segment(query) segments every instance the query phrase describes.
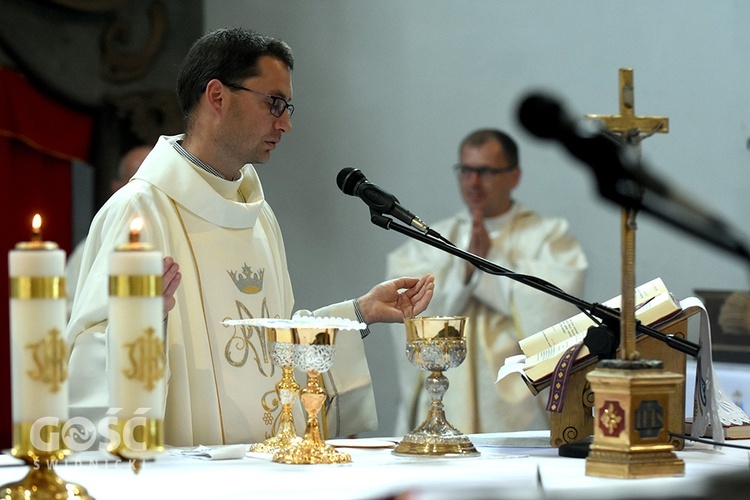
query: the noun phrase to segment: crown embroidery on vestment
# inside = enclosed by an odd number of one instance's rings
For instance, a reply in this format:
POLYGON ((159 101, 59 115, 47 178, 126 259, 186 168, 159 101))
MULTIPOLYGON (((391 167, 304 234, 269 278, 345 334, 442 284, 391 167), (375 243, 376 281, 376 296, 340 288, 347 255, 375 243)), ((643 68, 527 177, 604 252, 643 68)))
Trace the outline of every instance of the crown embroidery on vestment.
POLYGON ((253 272, 251 268, 245 262, 241 272, 231 271, 227 271, 233 282, 239 291, 246 294, 255 294, 261 291, 263 286, 264 269, 261 269, 257 272, 253 272))

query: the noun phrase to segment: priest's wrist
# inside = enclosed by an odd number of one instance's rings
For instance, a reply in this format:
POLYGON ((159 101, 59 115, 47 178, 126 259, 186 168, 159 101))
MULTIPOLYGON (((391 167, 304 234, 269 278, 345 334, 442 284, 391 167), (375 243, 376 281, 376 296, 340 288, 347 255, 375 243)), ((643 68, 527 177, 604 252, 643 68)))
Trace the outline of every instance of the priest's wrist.
MULTIPOLYGON (((359 302, 357 298, 352 299, 355 312, 358 321, 367 325, 369 325, 365 319, 359 306, 359 302)), ((369 326, 366 326, 364 329, 360 330, 361 338, 365 339, 364 338, 370 334, 369 326)))

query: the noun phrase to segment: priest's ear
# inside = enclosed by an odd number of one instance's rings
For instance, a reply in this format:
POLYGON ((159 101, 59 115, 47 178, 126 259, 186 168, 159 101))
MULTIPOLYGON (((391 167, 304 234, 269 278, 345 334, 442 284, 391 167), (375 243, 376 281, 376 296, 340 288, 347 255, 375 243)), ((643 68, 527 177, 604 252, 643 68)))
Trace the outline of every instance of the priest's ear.
POLYGON ((208 82, 204 91, 200 102, 206 105, 213 113, 222 114, 226 108, 231 91, 230 88, 217 79, 213 79, 208 82))
POLYGON ((512 170, 506 173, 509 177, 508 180, 509 189, 511 190, 515 189, 518 185, 520 181, 521 177, 521 171, 520 167, 517 167, 512 170))

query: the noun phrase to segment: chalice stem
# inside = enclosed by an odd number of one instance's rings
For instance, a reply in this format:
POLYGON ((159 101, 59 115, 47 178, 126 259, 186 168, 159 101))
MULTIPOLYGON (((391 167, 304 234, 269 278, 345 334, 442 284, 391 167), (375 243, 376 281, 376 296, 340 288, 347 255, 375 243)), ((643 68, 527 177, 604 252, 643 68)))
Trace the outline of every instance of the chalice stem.
POLYGON ((442 409, 443 407, 442 399, 449 386, 449 381, 443 374, 441 371, 432 371, 425 381, 425 388, 432 398, 432 407, 442 409))
POLYGON ((318 373, 314 371, 310 371, 307 375, 307 386, 301 392, 300 399, 304 408, 308 415, 306 426, 306 431, 303 440, 312 444, 319 445, 324 445, 319 424, 318 413, 321 409, 325 400, 326 394, 324 389, 320 386, 319 381, 318 373))
POLYGON ((282 366, 282 378, 276 385, 276 390, 282 405, 281 413, 279 419, 279 425, 276 434, 281 439, 288 439, 296 437, 292 410, 293 404, 299 395, 300 387, 294 379, 293 374, 293 366, 282 366))
POLYGON ((277 394, 281 403, 281 410, 279 418, 278 426, 274 435, 261 443, 255 443, 250 447, 250 451, 259 452, 272 452, 289 446, 300 439, 296 434, 293 416, 293 404, 297 398, 300 388, 293 376, 293 366, 289 365, 282 365, 282 378, 275 386, 277 394))
POLYGON ((282 410, 280 415, 278 428, 276 434, 276 436, 291 434, 295 433, 293 417, 292 410, 292 405, 286 403, 282 405, 282 410))
POLYGON ((449 386, 449 380, 439 371, 432 371, 425 381, 425 388, 432 398, 431 405, 424 423, 417 428, 420 429, 428 429, 432 432, 442 433, 446 429, 454 429, 446 420, 444 405, 442 399, 449 386))

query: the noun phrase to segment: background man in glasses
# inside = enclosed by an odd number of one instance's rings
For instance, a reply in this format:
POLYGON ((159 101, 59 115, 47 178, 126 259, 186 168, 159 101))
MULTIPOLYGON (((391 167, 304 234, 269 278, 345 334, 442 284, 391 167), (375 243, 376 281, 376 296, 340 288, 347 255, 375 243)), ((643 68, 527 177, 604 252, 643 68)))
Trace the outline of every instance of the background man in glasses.
MULTIPOLYGON (((545 410, 546 398, 541 396, 534 398, 519 377, 507 377, 495 385, 496 374, 506 357, 519 353, 518 340, 577 313, 573 306, 508 278, 486 274, 463 260, 416 241, 410 241, 393 251, 387 259, 387 276, 403 273, 429 273, 435 276, 435 294, 425 314, 468 316, 466 332, 468 350, 466 362, 449 372, 451 389, 444 394, 449 422, 465 433, 491 432, 549 428, 549 418, 545 410)), ((514 140, 501 130, 483 129, 471 133, 459 145, 459 162, 454 168, 458 177, 459 187, 466 209, 451 218, 432 225, 434 229, 459 247, 515 272, 540 277, 577 296, 582 293, 587 261, 581 247, 568 233, 568 224, 564 219, 543 217, 514 199, 511 194, 518 184, 521 174, 518 149, 514 140)), ((401 402, 396 434, 407 432, 423 421, 429 406, 429 397, 421 386, 424 375, 414 370, 403 354, 403 343, 396 343, 401 355, 396 356, 400 363, 401 402)))
MULTIPOLYGON (((291 318, 294 301, 280 227, 267 201, 253 163, 265 163, 284 135, 291 130, 293 56, 287 44, 243 28, 217 30, 199 39, 188 52, 178 76, 177 92, 185 119, 185 135, 161 137, 132 180, 109 199, 93 220, 82 260, 81 281, 66 334, 73 351, 70 358, 71 414, 98 422, 109 408, 106 368, 108 258, 115 247, 127 240, 129 223, 137 216, 145 219, 141 239, 165 254, 163 282, 168 388, 164 428, 166 444, 180 446, 259 442, 274 434, 280 403, 274 389, 281 371, 273 365, 264 332, 260 328, 222 326, 223 319, 291 318)), ((330 436, 347 435, 377 428, 371 381, 360 332, 343 330, 337 337, 337 363, 323 376, 329 399, 325 406, 330 436)), ((375 286, 363 296, 304 314, 358 319, 364 323, 397 322, 423 311, 432 296, 432 277, 395 279, 375 286)), ((295 419, 301 432, 305 421, 298 404, 295 419)))
MULTIPOLYGON (((127 184, 130 179, 136 172, 143 161, 152 150, 152 146, 140 145, 130 149, 121 157, 117 167, 115 178, 112 179, 110 185, 112 194, 122 187, 127 184)), ((85 247, 86 240, 85 238, 78 243, 67 259, 65 268, 66 288, 66 293, 68 301, 68 317, 72 308, 72 304, 77 284, 81 263, 82 254, 85 247)))

